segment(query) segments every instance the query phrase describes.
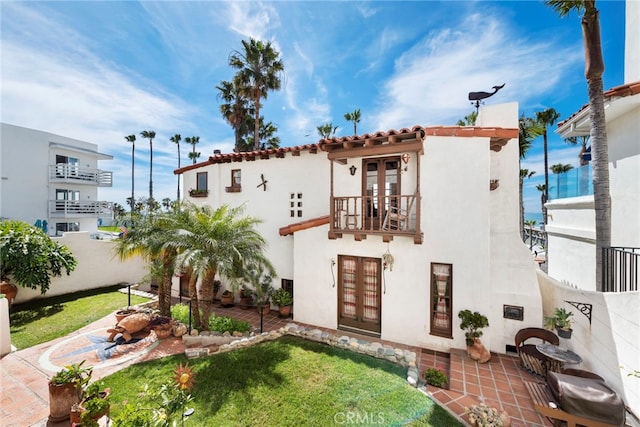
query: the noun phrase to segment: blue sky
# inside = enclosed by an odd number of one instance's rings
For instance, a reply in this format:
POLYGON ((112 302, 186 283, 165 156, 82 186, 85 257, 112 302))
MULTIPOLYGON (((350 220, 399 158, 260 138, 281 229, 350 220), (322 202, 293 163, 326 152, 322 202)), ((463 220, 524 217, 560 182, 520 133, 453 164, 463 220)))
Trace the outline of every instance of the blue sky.
MULTIPOLYGON (((153 165, 154 198, 159 199, 176 196, 177 146, 168 140, 172 135, 201 136, 197 148, 203 161, 216 148, 229 153, 233 147, 233 132, 220 116, 216 85, 234 75, 227 62, 230 53, 250 37, 271 41, 280 53, 286 72, 281 91, 270 93, 263 107, 265 118, 278 126, 283 147, 312 143, 319 139, 316 127, 329 122, 339 127, 336 136, 352 134, 352 125, 344 120, 344 114, 360 108, 362 117, 357 133, 424 125, 450 125, 474 110, 467 99, 468 91, 489 91, 493 85, 507 84, 488 104, 517 101, 526 116, 553 106, 565 119, 587 102, 580 20, 576 14, 562 19, 540 1, 472 1, 356 2, 258 1, 66 2, 1 2, 1 121, 99 144, 99 151, 113 155, 115 160, 101 162, 101 168, 114 172, 114 188, 100 189, 100 199, 124 204, 131 191, 131 146, 123 137, 136 133, 136 197, 148 195, 149 167, 149 143, 138 135, 144 130, 154 130, 153 165)), ((624 25, 624 1, 599 1, 606 69, 603 82, 606 89, 623 83, 624 25)), ((542 141, 539 137, 521 166, 537 172, 525 185, 525 207, 528 213, 540 211, 540 197, 535 185, 543 182, 542 141)), ((556 134, 550 133, 549 164, 566 163, 577 165, 578 148, 566 145, 556 134)), ((190 163, 187 153, 191 146, 181 143, 182 166, 190 163)))

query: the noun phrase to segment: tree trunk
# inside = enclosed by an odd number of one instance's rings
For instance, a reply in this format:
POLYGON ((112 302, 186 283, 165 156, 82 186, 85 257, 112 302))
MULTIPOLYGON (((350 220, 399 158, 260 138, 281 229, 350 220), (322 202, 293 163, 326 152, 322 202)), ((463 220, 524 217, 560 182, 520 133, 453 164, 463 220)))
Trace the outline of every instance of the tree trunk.
POLYGON ((163 316, 170 316, 172 279, 174 270, 174 265, 175 255, 166 253, 162 257, 162 279, 158 291, 158 301, 160 313, 163 316))
POLYGON ((209 330, 209 320, 213 311, 213 288, 216 270, 207 270, 204 275, 200 287, 200 298, 202 305, 202 309, 201 330, 209 330))
POLYGON ((189 281, 189 295, 191 302, 191 307, 192 315, 194 319, 194 325, 196 329, 201 329, 201 320, 199 308, 198 296, 196 284, 197 284, 197 276, 194 272, 192 268, 188 267, 189 281))
MULTIPOLYGON (((543 203, 542 207, 543 219, 543 223, 546 225, 547 223, 547 210, 545 205, 549 198, 548 196, 549 192, 548 173, 549 172, 548 165, 548 145, 546 123, 545 125, 543 136, 544 152, 544 158, 545 186, 543 194, 543 203)), ((546 226, 544 231, 546 232, 546 226)))
POLYGON ((587 80, 590 109, 589 114, 591 123, 590 136, 592 144, 592 152, 593 180, 595 215, 596 247, 596 291, 603 291, 605 286, 603 279, 603 248, 611 247, 611 207, 609 171, 608 148, 603 93, 603 83, 601 78, 587 80))
POLYGON ((261 93, 259 89, 257 89, 255 95, 256 93, 255 102, 255 113, 254 136, 254 151, 259 149, 260 145, 259 131, 260 125, 259 118, 261 93))

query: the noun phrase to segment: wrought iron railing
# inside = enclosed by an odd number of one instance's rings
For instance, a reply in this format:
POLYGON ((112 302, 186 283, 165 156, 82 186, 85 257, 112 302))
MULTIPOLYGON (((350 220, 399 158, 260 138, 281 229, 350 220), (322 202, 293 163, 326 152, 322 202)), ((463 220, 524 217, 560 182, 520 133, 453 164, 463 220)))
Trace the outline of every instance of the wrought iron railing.
POLYGON ((420 231, 419 214, 419 196, 415 195, 364 196, 345 196, 333 197, 332 210, 331 230, 335 232, 378 233, 407 234, 413 235, 420 231))
POLYGON ((51 216, 56 217, 72 217, 83 216, 94 217, 111 215, 112 211, 112 203, 104 201, 85 201, 63 200, 49 200, 49 211, 51 216))
POLYGON ((50 165, 49 170, 49 179, 52 181, 65 181, 80 184, 84 184, 95 185, 101 187, 112 187, 112 172, 95 169, 81 168, 75 165, 60 163, 62 164, 50 165))
POLYGON ((640 258, 640 248, 634 247, 611 247, 607 248, 603 248, 603 259, 602 280, 604 292, 619 292, 638 291, 640 258))

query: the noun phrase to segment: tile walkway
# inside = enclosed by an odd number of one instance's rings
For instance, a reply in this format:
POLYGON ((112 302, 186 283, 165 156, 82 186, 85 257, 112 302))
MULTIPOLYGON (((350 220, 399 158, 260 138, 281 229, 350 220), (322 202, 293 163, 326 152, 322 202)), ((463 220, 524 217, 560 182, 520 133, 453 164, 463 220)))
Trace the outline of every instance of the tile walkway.
MULTIPOLYGON (((492 360, 486 364, 478 364, 467 357, 466 350, 453 349, 447 354, 385 341, 341 331, 326 330, 334 334, 353 336, 369 341, 376 341, 399 348, 409 349, 416 352, 419 369, 421 373, 429 367, 435 367, 444 371, 450 378, 449 389, 440 389, 428 385, 427 390, 435 400, 454 414, 462 418, 468 426, 463 410, 466 406, 483 402, 490 406, 505 410, 510 415, 513 427, 553 426, 548 420, 539 416, 533 409, 533 404, 523 384, 523 380, 537 380, 534 376, 520 368, 517 356, 492 354, 492 360)), ((27 349, 11 353, 0 360, 0 425, 4 427, 46 426, 50 427, 69 426, 68 422, 54 424, 47 421, 49 412, 47 381, 53 373, 41 362, 43 354, 49 354, 54 346, 61 346, 70 338, 113 325, 115 318, 111 315, 75 332, 67 337, 27 349)), ((181 339, 171 337, 160 341, 157 345, 138 357, 121 363, 95 367, 93 379, 99 379, 131 364, 185 351, 185 347, 181 339)), ((249 321, 257 329, 260 325, 260 316, 255 309, 244 310, 238 307, 221 308, 218 304, 214 312, 220 315, 226 315, 237 319, 249 321)), ((277 329, 290 323, 292 319, 280 319, 276 311, 263 317, 263 331, 277 329)))

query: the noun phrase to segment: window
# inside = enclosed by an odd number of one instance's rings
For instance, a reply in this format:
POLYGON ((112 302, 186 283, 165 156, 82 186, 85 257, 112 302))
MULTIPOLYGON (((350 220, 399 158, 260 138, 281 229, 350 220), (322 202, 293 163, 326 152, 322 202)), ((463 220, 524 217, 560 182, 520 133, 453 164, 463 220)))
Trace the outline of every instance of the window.
POLYGON ((79 160, 76 158, 59 155, 56 155, 56 176, 58 177, 73 176, 78 175, 79 160))
POLYGON ((225 187, 225 191, 228 192, 240 192, 241 190, 241 170, 239 169, 234 169, 232 170, 231 171, 231 185, 227 187, 225 187))
POLYGON ((71 205, 77 205, 77 203, 72 203, 80 200, 80 192, 75 190, 56 189, 56 200, 55 205, 57 211, 63 211, 71 205))
POLYGON ((79 223, 77 222, 73 222, 71 223, 56 223, 56 236, 62 236, 64 232, 71 232, 80 231, 79 223))
POLYGON ((201 191, 207 191, 208 189, 208 172, 198 172, 196 178, 196 190, 201 191))
POLYGON ((303 215, 302 206, 303 208, 302 193, 290 193, 290 205, 289 203, 290 211, 290 217, 297 217, 301 218, 303 215))
POLYGON ((452 339, 452 264, 431 263, 430 288, 430 303, 431 335, 435 335, 452 339))
POLYGON ((339 281, 338 304, 338 328, 355 330, 361 333, 367 333, 378 336, 381 331, 381 260, 377 258, 370 258, 341 255, 338 259, 338 275, 339 281))

